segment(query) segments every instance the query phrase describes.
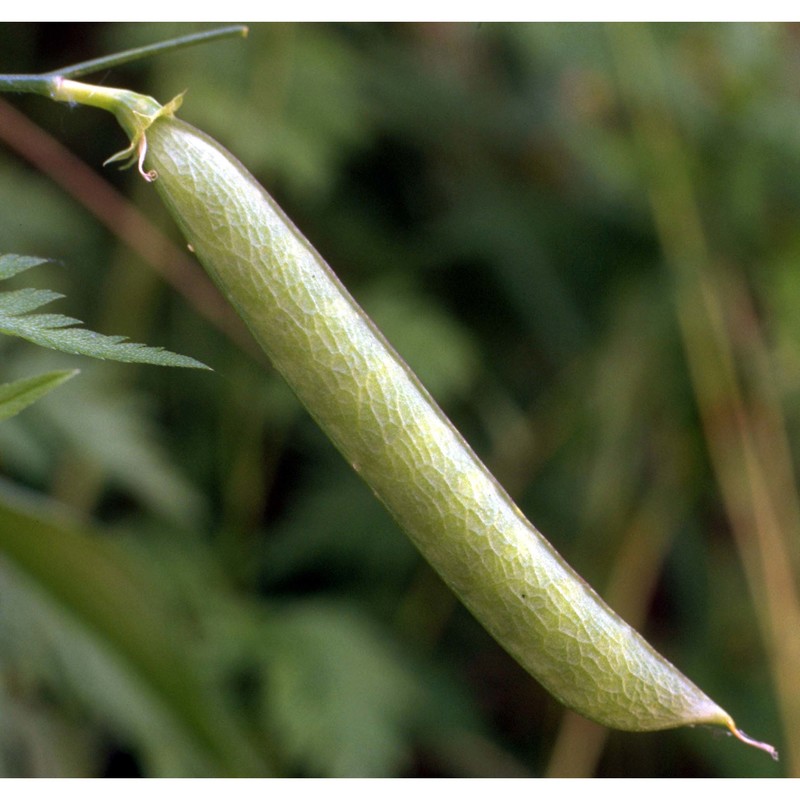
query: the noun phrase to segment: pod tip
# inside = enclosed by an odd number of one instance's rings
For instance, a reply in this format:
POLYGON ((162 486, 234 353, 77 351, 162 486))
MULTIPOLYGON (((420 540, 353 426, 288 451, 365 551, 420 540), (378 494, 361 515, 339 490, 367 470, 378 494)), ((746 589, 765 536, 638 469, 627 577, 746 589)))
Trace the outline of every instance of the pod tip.
POLYGON ((775 761, 779 761, 779 755, 777 749, 768 743, 758 741, 752 738, 736 727, 732 720, 729 720, 728 726, 733 736, 748 745, 767 752, 775 761))

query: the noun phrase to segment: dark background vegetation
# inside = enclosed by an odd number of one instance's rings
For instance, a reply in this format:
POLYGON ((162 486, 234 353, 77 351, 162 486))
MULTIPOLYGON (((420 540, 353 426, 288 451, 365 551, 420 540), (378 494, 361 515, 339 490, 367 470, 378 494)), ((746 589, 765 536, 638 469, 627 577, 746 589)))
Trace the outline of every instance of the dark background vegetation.
MULTIPOLYGON (((106 364, 43 353, 23 342, 2 342, 2 381, 56 367, 81 366, 82 375, 24 414, 0 425, 0 470, 7 481, 56 500, 90 523, 149 589, 140 599, 158 612, 178 656, 206 690, 197 701, 233 720, 224 765, 207 757, 197 732, 91 625, 7 560, 0 562, 0 770, 15 775, 199 775, 241 771, 306 776, 800 776, 799 525, 794 466, 800 435, 800 29, 793 25, 254 24, 247 39, 211 44, 90 76, 167 100, 188 89, 180 115, 224 143, 267 186, 375 319, 534 522, 587 580, 750 733, 780 747, 780 765, 718 733, 694 728, 645 734, 606 731, 570 715, 515 664, 458 604, 302 410, 203 280, 150 185, 101 163, 127 143, 111 115, 30 96, 4 96, 0 153, 0 250, 54 258, 34 279, 67 295, 55 310, 81 318, 92 328, 186 353, 214 367, 213 373, 106 364), (236 761, 240 739, 257 757, 236 761)), ((37 72, 203 28, 187 24, 2 24, 0 28, 0 72, 37 72)))

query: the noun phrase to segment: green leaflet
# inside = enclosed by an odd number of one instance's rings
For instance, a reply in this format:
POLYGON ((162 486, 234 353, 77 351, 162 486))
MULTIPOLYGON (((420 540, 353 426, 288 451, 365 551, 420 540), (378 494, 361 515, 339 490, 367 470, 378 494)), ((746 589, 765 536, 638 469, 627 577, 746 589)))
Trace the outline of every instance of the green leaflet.
POLYGON ((0 385, 0 421, 12 417, 66 381, 78 374, 78 370, 67 370, 65 371, 54 371, 28 378, 20 379, 13 382, 0 385))
MULTIPOLYGON (((123 336, 105 335, 74 326, 81 324, 79 320, 58 314, 32 313, 41 307, 64 296, 52 291, 25 288, 0 293, 0 332, 25 339, 35 344, 67 353, 123 362, 147 363, 152 365, 208 369, 205 365, 192 358, 161 349, 127 341, 123 336)), ((14 255, 0 255, 0 280, 7 279, 30 268, 46 263, 45 259, 14 255)))

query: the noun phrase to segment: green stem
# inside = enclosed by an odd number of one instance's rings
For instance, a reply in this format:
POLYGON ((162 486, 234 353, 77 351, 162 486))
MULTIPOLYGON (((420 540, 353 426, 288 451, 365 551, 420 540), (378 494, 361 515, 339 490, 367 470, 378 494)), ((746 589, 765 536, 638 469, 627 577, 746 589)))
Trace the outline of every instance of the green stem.
POLYGON ((186 47, 235 36, 245 37, 248 33, 247 26, 228 26, 223 28, 177 37, 155 44, 134 48, 111 55, 89 60, 45 73, 21 75, 7 74, 0 74, 0 92, 11 92, 40 94, 57 99, 62 99, 52 94, 57 81, 66 78, 75 78, 104 69, 108 69, 137 60, 186 47))
POLYGON ((47 73, 23 75, 0 75, 0 92, 16 92, 42 94, 56 101, 94 106, 112 112, 131 140, 129 147, 110 157, 105 163, 124 161, 127 167, 138 160, 140 173, 149 181, 153 177, 143 170, 142 165, 146 151, 145 131, 158 116, 171 114, 180 106, 181 96, 163 106, 151 97, 126 90, 76 82, 73 78, 157 54, 233 36, 246 36, 249 30, 244 26, 228 26, 223 28, 177 37, 161 42, 86 61, 47 73))
POLYGON ((181 36, 158 43, 131 49, 115 54, 85 61, 50 73, 50 75, 58 75, 62 77, 77 78, 103 69, 107 69, 162 53, 235 36, 246 37, 249 29, 245 26, 228 26, 219 29, 181 36))

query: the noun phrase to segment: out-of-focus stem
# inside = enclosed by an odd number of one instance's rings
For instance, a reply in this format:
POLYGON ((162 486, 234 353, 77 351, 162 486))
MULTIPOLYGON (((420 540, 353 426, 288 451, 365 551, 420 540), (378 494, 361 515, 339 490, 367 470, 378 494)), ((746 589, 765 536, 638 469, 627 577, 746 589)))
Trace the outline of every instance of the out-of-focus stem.
MULTIPOLYGON (((623 97, 629 109, 641 157, 654 218, 665 261, 673 277, 678 318, 700 415, 722 498, 754 601, 772 669, 785 732, 784 748, 789 775, 800 776, 800 618, 797 578, 792 572, 792 539, 800 533, 796 498, 784 498, 787 482, 785 459, 774 459, 762 450, 763 413, 747 399, 736 368, 738 353, 730 334, 730 287, 738 279, 724 274, 710 254, 689 173, 687 154, 664 100, 668 92, 655 41, 645 25, 611 25, 609 31, 623 97)), ((773 437, 783 439, 780 452, 788 452, 781 424, 769 426, 773 437)))

